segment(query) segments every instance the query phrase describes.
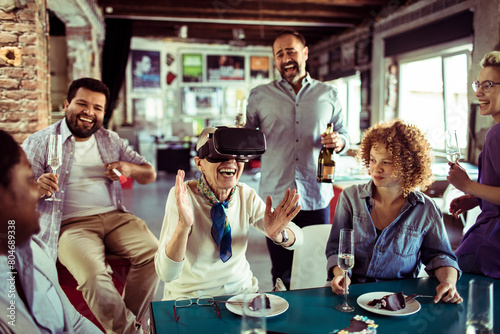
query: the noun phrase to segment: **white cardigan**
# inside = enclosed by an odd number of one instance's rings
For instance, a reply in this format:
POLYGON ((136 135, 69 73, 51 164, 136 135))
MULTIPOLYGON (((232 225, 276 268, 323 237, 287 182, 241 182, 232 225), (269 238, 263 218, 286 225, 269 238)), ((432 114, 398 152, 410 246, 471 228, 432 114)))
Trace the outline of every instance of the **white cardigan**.
MULTIPOLYGON (((175 299, 181 296, 196 297, 204 295, 216 296, 227 295, 258 291, 258 281, 253 275, 245 255, 247 248, 250 225, 265 234, 264 226, 265 204, 252 188, 242 183, 238 183, 226 213, 231 227, 232 245, 232 257, 224 264, 220 259, 220 248, 216 246, 211 234, 212 221, 210 215, 211 206, 206 199, 192 191, 186 181, 185 184, 188 190, 188 194, 194 213, 194 225, 188 239, 185 259, 177 263, 166 256, 165 247, 171 238, 179 219, 175 196, 174 188, 171 189, 166 203, 165 215, 159 242, 160 246, 155 256, 155 264, 158 275, 165 283, 163 300, 175 299)), ((293 245, 287 248, 292 250, 300 246, 303 241, 302 230, 291 221, 287 226, 294 232, 296 240, 293 245)), ((279 202, 281 199, 272 199, 279 202)))

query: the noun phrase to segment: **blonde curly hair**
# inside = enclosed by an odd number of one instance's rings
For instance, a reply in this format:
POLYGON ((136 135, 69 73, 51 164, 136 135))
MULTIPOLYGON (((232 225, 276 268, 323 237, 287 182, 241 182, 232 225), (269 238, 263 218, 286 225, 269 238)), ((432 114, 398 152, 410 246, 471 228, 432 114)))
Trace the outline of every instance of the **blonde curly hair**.
POLYGON ((432 148, 422 132, 413 124, 400 120, 394 120, 394 121, 376 124, 370 128, 365 132, 357 153, 357 159, 369 172, 370 160, 370 152, 372 147, 378 143, 384 144, 388 152, 392 157, 392 161, 394 169, 392 176, 395 178, 401 178, 401 187, 405 198, 413 191, 417 188, 424 192, 434 181, 434 177, 431 170, 432 156, 432 148))

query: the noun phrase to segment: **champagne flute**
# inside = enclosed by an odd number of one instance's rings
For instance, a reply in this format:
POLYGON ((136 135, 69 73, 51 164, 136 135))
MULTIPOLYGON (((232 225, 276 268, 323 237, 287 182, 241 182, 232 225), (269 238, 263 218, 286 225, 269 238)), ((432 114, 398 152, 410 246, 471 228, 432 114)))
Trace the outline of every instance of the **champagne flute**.
POLYGON ((459 150, 457 135, 456 130, 447 130, 445 134, 446 155, 449 162, 456 163, 457 163, 460 157, 460 148, 459 150))
POLYGON ((347 272, 354 267, 354 233, 353 229, 341 229, 340 234, 339 246, 338 259, 338 266, 343 270, 344 274, 344 300, 343 304, 339 304, 336 309, 342 312, 353 312, 355 307, 348 305, 347 298, 347 289, 346 285, 347 279, 347 272))
MULTIPOLYGON (((57 170, 62 164, 62 136, 59 134, 52 134, 49 136, 48 159, 48 163, 51 168, 53 174, 56 174, 57 170)), ((60 201, 62 200, 55 197, 55 191, 53 191, 51 197, 44 199, 47 201, 60 201)))

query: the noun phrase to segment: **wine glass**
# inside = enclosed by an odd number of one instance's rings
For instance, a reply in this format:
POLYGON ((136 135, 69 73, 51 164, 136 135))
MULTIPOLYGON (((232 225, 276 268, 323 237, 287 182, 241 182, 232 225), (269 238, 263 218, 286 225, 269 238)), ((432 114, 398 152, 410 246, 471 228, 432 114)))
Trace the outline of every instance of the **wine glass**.
MULTIPOLYGON (((62 164, 62 138, 60 134, 50 134, 49 138, 48 157, 48 163, 51 168, 53 174, 56 174, 57 170, 62 164)), ((51 197, 44 199, 47 201, 62 201, 55 197, 55 191, 53 191, 51 197)))
POLYGON ((265 294, 257 294, 259 295, 245 293, 243 297, 242 309, 242 313, 240 333, 243 334, 266 334, 266 320, 265 313, 266 307, 265 294), (255 299, 259 299, 261 307, 259 309, 255 310, 250 307, 255 299))
POLYGON ((445 134, 446 155, 449 162, 456 163, 457 163, 460 157, 460 148, 459 150, 457 135, 456 130, 447 130, 445 134))
POLYGON ((339 304, 336 309, 342 312, 353 312, 355 307, 348 305, 347 298, 347 289, 346 285, 347 279, 347 272, 354 267, 354 233, 353 229, 341 229, 340 233, 340 237, 338 257, 338 266, 343 270, 344 274, 344 300, 343 304, 339 304))

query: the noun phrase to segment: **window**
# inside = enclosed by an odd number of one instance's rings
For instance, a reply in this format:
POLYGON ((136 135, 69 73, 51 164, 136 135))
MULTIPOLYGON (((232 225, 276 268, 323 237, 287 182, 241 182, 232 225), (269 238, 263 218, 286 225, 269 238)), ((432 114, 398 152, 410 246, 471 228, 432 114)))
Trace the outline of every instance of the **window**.
POLYGON ((327 83, 331 84, 337 88, 340 102, 342 106, 351 143, 352 144, 356 144, 360 142, 361 136, 360 123, 361 101, 361 84, 360 75, 357 74, 352 76, 341 78, 328 82, 327 83))
POLYGON ((425 131, 432 147, 437 151, 444 151, 444 130, 456 130, 459 137, 459 147, 465 151, 467 144, 468 112, 468 102, 467 95, 469 86, 467 76, 471 45, 466 44, 461 46, 439 52, 429 53, 425 55, 420 51, 420 57, 399 57, 399 90, 398 117, 415 123, 421 129, 425 131))

